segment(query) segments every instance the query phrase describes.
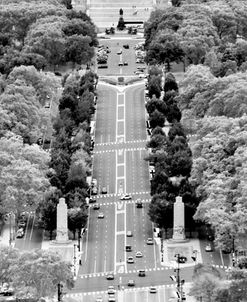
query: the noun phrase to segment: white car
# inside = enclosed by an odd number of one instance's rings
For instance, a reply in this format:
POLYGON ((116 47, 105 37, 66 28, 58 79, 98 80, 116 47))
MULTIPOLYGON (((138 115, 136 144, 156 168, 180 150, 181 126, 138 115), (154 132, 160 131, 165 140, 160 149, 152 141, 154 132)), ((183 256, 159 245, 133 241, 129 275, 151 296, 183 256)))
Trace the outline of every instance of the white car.
POLYGON ((134 263, 134 258, 131 256, 130 255, 127 259, 127 263, 132 264, 134 263))
POLYGON ((115 294, 115 290, 114 286, 108 286, 108 291, 106 292, 110 295, 114 294, 113 295, 115 294))
POLYGON ((104 217, 104 213, 99 213, 98 215, 98 219, 103 219, 104 217))
POLYGON ((138 251, 137 251, 135 255, 137 259, 138 258, 144 257, 143 256, 142 252, 138 251))
POLYGON ((103 298, 100 296, 96 298, 96 302, 103 302, 103 298))
POLYGON ((155 287, 150 287, 149 292, 152 293, 157 293, 157 288, 155 287))
POLYGON ((207 244, 205 248, 205 251, 208 252, 212 252, 213 250, 211 245, 209 244, 207 244))
POLYGON ((121 196, 120 199, 121 200, 128 200, 132 199, 131 195, 127 194, 125 194, 121 196))
POLYGON ((149 245, 153 245, 154 243, 152 238, 148 238, 146 242, 148 246, 149 245))

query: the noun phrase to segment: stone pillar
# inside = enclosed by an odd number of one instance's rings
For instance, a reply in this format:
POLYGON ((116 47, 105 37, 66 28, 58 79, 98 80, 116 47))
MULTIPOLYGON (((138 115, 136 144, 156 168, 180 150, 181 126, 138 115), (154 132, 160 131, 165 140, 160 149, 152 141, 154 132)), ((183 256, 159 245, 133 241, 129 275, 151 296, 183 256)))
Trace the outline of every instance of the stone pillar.
POLYGON ((56 242, 59 243, 64 243, 68 242, 68 220, 67 209, 67 205, 64 198, 60 198, 57 207, 57 229, 56 242))
POLYGON ((173 236, 172 240, 175 241, 185 241, 185 231, 184 224, 185 226, 184 219, 185 221, 184 214, 184 204, 182 201, 182 197, 178 196, 176 197, 176 201, 174 204, 174 212, 173 231, 173 236))

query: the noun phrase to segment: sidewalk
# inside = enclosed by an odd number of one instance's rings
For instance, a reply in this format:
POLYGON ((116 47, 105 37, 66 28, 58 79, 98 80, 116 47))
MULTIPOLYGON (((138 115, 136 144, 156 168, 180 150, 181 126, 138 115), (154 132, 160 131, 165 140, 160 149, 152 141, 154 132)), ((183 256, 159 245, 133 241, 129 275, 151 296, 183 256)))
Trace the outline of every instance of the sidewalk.
POLYGON ((9 221, 6 221, 3 225, 1 230, 0 239, 0 247, 9 246, 10 244, 10 233, 11 235, 11 246, 14 247, 15 243, 13 239, 14 230, 14 226, 11 226, 12 231, 11 229, 10 231, 10 225, 9 221))

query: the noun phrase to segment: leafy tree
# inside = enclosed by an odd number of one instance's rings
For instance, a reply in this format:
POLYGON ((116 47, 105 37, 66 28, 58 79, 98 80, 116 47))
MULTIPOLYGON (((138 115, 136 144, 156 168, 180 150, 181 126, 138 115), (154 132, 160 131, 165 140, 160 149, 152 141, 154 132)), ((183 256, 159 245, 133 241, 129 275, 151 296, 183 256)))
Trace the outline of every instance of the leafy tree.
POLYGON ((53 231, 56 229, 57 225, 57 205, 59 201, 59 191, 50 191, 45 194, 45 197, 43 201, 39 203, 38 210, 37 208, 37 212, 39 215, 39 225, 49 232, 50 238, 51 241, 52 239, 53 231))
POLYGON ((186 138, 186 135, 181 124, 180 123, 176 123, 174 124, 173 124, 168 133, 169 140, 172 141, 178 136, 180 136, 186 138))
POLYGON ((39 20, 31 26, 29 31, 25 40, 25 44, 24 51, 29 52, 36 53, 43 56, 49 64, 53 65, 55 70, 56 65, 60 64, 64 59, 65 50, 66 46, 65 47, 66 41, 64 35, 62 31, 62 26, 66 21, 65 17, 59 17, 53 16, 55 17, 47 17, 39 20))
POLYGON ((87 215, 85 211, 84 211, 80 208, 72 208, 68 210, 68 227, 73 233, 74 237, 74 241, 75 239, 76 230, 80 233, 82 228, 84 227, 87 221, 87 215))
POLYGON ((147 144, 148 149, 149 148, 156 149, 160 149, 164 146, 166 142, 166 138, 165 138, 164 134, 159 134, 153 135, 153 133, 150 140, 147 144))
POLYGON ((8 284, 11 280, 11 277, 9 273, 11 266, 19 255, 19 251, 16 249, 9 247, 5 247, 1 246, 0 253, 0 275, 1 281, 2 283, 7 282, 8 284))
POLYGON ((71 264, 65 262, 59 254, 49 250, 35 250, 31 251, 27 251, 20 253, 19 257, 16 259, 10 268, 10 273, 12 273, 12 278, 11 276, 13 286, 20 297, 27 297, 27 293, 30 292, 32 293, 32 297, 38 298, 45 297, 52 297, 56 294, 57 290, 57 284, 61 282, 66 284, 66 288, 70 289, 74 286, 73 274, 71 270, 71 264))
POLYGON ((161 77, 159 76, 155 76, 155 75, 151 77, 148 82, 149 97, 152 98, 154 94, 156 98, 159 98, 161 94, 161 77))
POLYGON ((147 51, 146 57, 145 59, 147 63, 152 64, 166 64, 169 72, 171 69, 171 62, 175 62, 179 63, 183 58, 183 51, 181 47, 180 46, 177 36, 174 32, 168 31, 164 30, 166 31, 160 31, 156 34, 155 38, 151 43, 147 51))
POLYGON ((88 36, 76 35, 72 35, 67 38, 65 48, 66 46, 65 54, 66 60, 69 61, 73 62, 74 66, 76 65, 74 64, 85 64, 87 63, 93 58, 94 54, 94 48, 91 46, 92 42, 92 38, 88 36))
POLYGON ((156 223, 157 224, 159 228, 166 228, 164 229, 172 228, 173 224, 173 203, 170 201, 166 201, 166 197, 164 193, 159 195, 157 194, 153 195, 152 200, 149 206, 148 214, 152 222, 156 223))
POLYGON ((173 74, 171 73, 169 73, 166 75, 164 87, 164 91, 167 92, 173 90, 177 92, 178 90, 178 86, 175 78, 173 74))
POLYGON ((66 23, 63 28, 63 31, 66 36, 79 35, 85 36, 89 36, 92 38, 92 42, 90 46, 96 46, 98 45, 97 34, 95 28, 95 27, 91 22, 85 21, 81 19, 77 18, 73 18, 66 23))
POLYGON ((153 95, 152 99, 149 99, 145 106, 146 106, 146 111, 147 109, 148 114, 150 114, 156 109, 161 112, 161 113, 166 114, 167 110, 167 106, 166 105, 162 100, 158 99, 154 96, 153 95))
POLYGON ((180 121, 182 116, 181 112, 178 107, 176 103, 172 104, 172 105, 168 107, 166 115, 166 118, 169 123, 176 123, 180 121))
POLYGON ((154 128, 158 126, 163 127, 164 125, 165 120, 165 116, 160 112, 156 109, 150 114, 150 116, 149 121, 150 119, 150 124, 151 128, 154 128))

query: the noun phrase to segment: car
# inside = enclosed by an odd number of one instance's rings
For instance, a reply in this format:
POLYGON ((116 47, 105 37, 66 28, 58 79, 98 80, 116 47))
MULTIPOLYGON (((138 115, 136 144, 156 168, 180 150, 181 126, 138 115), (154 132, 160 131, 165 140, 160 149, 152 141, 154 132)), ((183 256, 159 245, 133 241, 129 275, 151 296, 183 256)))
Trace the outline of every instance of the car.
POLYGON ((139 270, 138 275, 138 276, 143 277, 145 277, 146 276, 145 271, 146 270, 143 269, 139 270))
POLYGON ((92 187, 93 186, 97 186, 98 182, 97 184, 97 179, 95 178, 93 178, 91 182, 92 187))
POLYGON ((114 294, 113 295, 115 294, 115 290, 114 286, 108 286, 108 288, 107 293, 110 295, 114 294))
POLYGON ((24 230, 25 229, 21 228, 17 230, 16 234, 16 238, 23 238, 24 234, 24 230))
POLYGON ((108 65, 98 65, 98 67, 99 69, 108 68, 108 65))
POLYGON ((136 207, 138 208, 142 208, 143 207, 141 199, 138 199, 136 202, 136 207))
POLYGON ((23 230, 26 226, 26 221, 22 220, 19 220, 18 223, 18 228, 23 228, 23 230))
POLYGON ((103 194, 107 194, 107 189, 104 185, 104 187, 102 187, 101 193, 103 194))
POLYGON ((128 66, 128 62, 126 61, 124 61, 123 64, 124 66, 128 66))
POLYGON ((134 263, 134 258, 131 256, 130 255, 127 259, 127 263, 132 264, 134 263))
POLYGON ((146 242, 148 246, 149 245, 153 245, 154 243, 152 238, 148 238, 146 242))
POLYGON ((126 236, 128 237, 132 237, 133 235, 132 231, 127 231, 126 236))
POLYGON ((187 261, 187 257, 183 256, 179 256, 181 257, 178 257, 178 263, 186 263, 187 261))
POLYGON ((152 293, 157 293, 157 288, 152 286, 152 287, 149 288, 149 292, 152 293))
POLYGON ((120 61, 118 64, 118 66, 123 66, 124 65, 123 62, 120 61))
POLYGON ((205 248, 205 251, 208 252, 212 252, 213 250, 211 244, 207 244, 205 248))
POLYGON ((127 252, 131 252, 132 250, 132 249, 131 245, 126 245, 125 248, 126 253, 127 252))
POLYGON ((91 193, 93 195, 97 195, 98 191, 97 187, 93 187, 91 193))
POLYGON ((121 200, 128 200, 132 199, 131 195, 127 194, 125 194, 121 196, 120 199, 121 200))
POLYGON ((128 49, 129 49, 129 44, 125 44, 124 43, 123 48, 128 49))
POLYGON ((138 66, 137 69, 138 70, 142 72, 146 71, 145 70, 145 67, 142 67, 138 66))
POLYGON ((121 48, 118 52, 117 50, 117 55, 121 55, 122 54, 122 50, 121 48))
POLYGON ((131 279, 132 280, 129 280, 127 285, 130 286, 135 286, 135 281, 131 279))
POLYGON ((109 273, 106 275, 106 279, 109 280, 114 280, 114 274, 113 273, 109 273))
POLYGON ((96 199, 94 198, 89 198, 89 203, 95 203, 96 201, 96 199))
POLYGON ((109 295, 108 300, 108 302, 116 302, 116 300, 115 295, 109 295))
POLYGON ((100 204, 96 203, 93 205, 93 209, 95 210, 99 210, 100 208, 100 204))
POLYGON ((135 255, 137 259, 138 258, 144 257, 143 256, 142 252, 138 251, 137 251, 135 255))
MULTIPOLYGON (((14 295, 14 288, 12 287, 7 283, 3 283, 1 287, 0 285, 0 295, 6 296, 10 296, 14 295)), ((7 298, 6 300, 8 300, 7 298)))
POLYGON ((104 217, 104 212, 103 214, 102 212, 98 214, 98 219, 103 219, 104 217))
POLYGON ((98 297, 97 297, 95 301, 98 302, 103 302, 103 298, 100 296, 98 297))
POLYGON ((145 74, 143 73, 141 73, 137 76, 139 76, 139 78, 145 78, 145 74))

